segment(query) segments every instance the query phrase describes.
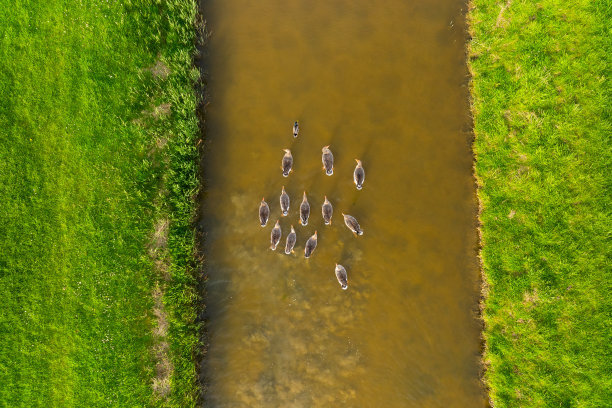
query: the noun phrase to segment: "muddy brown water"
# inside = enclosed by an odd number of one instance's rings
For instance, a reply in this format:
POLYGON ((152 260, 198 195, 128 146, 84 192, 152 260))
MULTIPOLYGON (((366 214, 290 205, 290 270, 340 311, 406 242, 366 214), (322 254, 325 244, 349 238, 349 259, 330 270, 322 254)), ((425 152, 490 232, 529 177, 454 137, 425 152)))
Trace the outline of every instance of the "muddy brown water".
POLYGON ((210 0, 202 6, 211 34, 206 61, 210 99, 207 118, 206 195, 203 205, 208 285, 209 350, 204 373, 208 382, 207 407, 485 407, 486 397, 479 380, 478 272, 476 254, 475 200, 471 166, 467 72, 465 65, 465 2, 450 0, 325 1, 295 0, 287 1, 210 0), (321 147, 329 145, 335 156, 334 176, 325 176, 321 164, 321 147), (362 160, 367 175, 362 192, 351 181, 356 157, 362 160), (341 211, 355 216, 366 233, 356 238, 343 224, 341 211), (310 223, 305 227, 298 224, 302 192, 306 190, 311 206, 310 223), (277 218, 281 220, 283 238, 276 252, 269 250, 270 232, 277 218), (320 208, 326 194, 335 208, 332 226, 323 226, 320 208), (283 179, 280 167, 284 147, 292 150, 295 170, 283 179), (262 196, 269 202, 272 217, 266 228, 259 227, 258 208, 262 196), (334 275, 335 262, 347 267, 350 288, 343 292, 334 275), (282 250, 292 224, 298 233, 295 254, 287 257, 282 250), (292 199, 288 217, 280 217, 279 197, 283 184, 292 199), (309 261, 303 258, 304 243, 317 229, 318 247, 309 261), (292 138, 292 121, 300 120, 300 137, 292 138))

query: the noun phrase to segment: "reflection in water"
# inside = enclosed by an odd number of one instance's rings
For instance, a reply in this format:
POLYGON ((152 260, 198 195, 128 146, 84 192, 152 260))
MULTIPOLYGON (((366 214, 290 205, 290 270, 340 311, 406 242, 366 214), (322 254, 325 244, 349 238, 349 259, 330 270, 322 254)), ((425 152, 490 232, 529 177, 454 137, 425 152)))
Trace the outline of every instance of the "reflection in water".
POLYGON ((359 1, 286 1, 208 0, 204 11, 212 33, 208 59, 210 103, 208 115, 207 195, 203 205, 207 247, 209 334, 207 406, 219 407, 395 407, 485 407, 485 396, 478 383, 479 327, 473 314, 478 294, 473 189, 469 135, 462 131, 469 123, 464 55, 463 2, 451 0, 392 0, 382 3, 359 1), (368 177, 362 191, 357 191, 353 179, 356 157, 362 161, 368 177), (328 144, 334 156, 334 175, 326 176, 321 163, 322 147, 328 144), (341 212, 355 216, 365 233, 357 238, 345 227, 341 212), (311 209, 308 226, 299 225, 299 207, 305 189, 311 209), (350 288, 342 291, 333 270, 337 262, 347 267, 350 288), (291 149, 294 170, 284 179, 280 167, 283 149, 291 149), (257 213, 262 196, 270 205, 270 219, 265 229, 260 226, 257 213), (283 234, 276 252, 269 249, 271 228, 279 218, 283 234), (292 224, 297 232, 296 254, 284 255, 284 243, 292 224), (331 226, 324 225, 320 210, 326 195, 335 209, 331 226), (280 215, 279 194, 283 184, 292 201, 287 218, 280 215), (304 259, 304 244, 318 230, 318 247, 310 259, 304 259), (292 125, 299 119, 299 137, 293 138, 292 125))

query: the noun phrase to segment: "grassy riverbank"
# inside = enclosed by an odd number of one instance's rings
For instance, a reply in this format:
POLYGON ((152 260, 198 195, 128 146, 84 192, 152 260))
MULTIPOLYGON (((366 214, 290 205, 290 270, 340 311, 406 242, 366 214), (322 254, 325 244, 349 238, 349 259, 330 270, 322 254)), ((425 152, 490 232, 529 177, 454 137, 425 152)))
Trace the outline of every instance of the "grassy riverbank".
POLYGON ((476 174, 480 185, 482 249, 485 283, 485 351, 486 379, 495 407, 604 407, 612 401, 612 359, 610 353, 610 261, 612 254, 609 238, 611 221, 610 175, 612 171, 609 70, 610 64, 612 8, 604 1, 575 0, 566 2, 547 0, 541 2, 473 0, 470 13, 471 26, 470 65, 473 75, 473 104, 475 131, 476 174))
POLYGON ((194 359, 197 341, 194 240, 190 222, 197 185, 197 140, 196 98, 192 87, 199 74, 193 68, 195 3, 191 0, 99 2, 66 2, 55 0, 28 3, 0 0, 4 13, 0 13, 0 223, 0 339, 0 406, 194 406, 197 391, 194 359))

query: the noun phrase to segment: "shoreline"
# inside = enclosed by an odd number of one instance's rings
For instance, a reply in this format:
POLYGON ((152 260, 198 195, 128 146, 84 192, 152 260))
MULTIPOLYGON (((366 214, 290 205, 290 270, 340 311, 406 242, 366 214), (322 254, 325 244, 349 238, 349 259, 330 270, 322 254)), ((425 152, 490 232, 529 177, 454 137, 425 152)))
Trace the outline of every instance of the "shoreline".
POLYGON ((197 406, 204 406, 208 387, 208 379, 206 375, 206 360, 209 346, 207 329, 208 319, 206 305, 208 277, 205 264, 205 231, 200 222, 204 216, 202 208, 203 198, 205 192, 203 186, 206 179, 204 164, 206 153, 206 110, 208 98, 206 82, 205 56, 207 42, 209 37, 203 12, 203 0, 198 0, 195 20, 196 40, 196 54, 193 61, 193 65, 199 72, 199 79, 194 85, 194 90, 198 97, 198 104, 196 110, 198 120, 199 138, 197 143, 198 155, 198 166, 197 170, 199 183, 198 193, 195 197, 195 212, 192 224, 196 234, 196 241, 195 252, 198 264, 197 269, 198 316, 198 351, 194 359, 198 388, 197 406))
POLYGON ((476 136, 475 128, 474 95, 473 89, 474 83, 474 74, 472 65, 470 61, 472 53, 472 41, 474 37, 472 13, 474 7, 474 0, 468 0, 466 3, 467 9, 465 15, 466 33, 466 65, 469 76, 468 95, 469 101, 470 123, 470 127, 472 134, 470 149, 473 158, 472 175, 475 187, 475 202, 476 206, 475 217, 475 225, 477 233, 477 252, 476 256, 478 261, 480 288, 478 303, 478 319, 481 326, 480 345, 480 380, 490 408, 495 406, 491 400, 490 387, 486 379, 487 365, 485 357, 487 353, 486 328, 486 323, 484 317, 484 312, 489 291, 489 285, 482 257, 483 240, 482 231, 482 222, 481 217, 483 210, 483 203, 481 199, 480 192, 482 188, 482 181, 479 176, 477 171, 476 136))

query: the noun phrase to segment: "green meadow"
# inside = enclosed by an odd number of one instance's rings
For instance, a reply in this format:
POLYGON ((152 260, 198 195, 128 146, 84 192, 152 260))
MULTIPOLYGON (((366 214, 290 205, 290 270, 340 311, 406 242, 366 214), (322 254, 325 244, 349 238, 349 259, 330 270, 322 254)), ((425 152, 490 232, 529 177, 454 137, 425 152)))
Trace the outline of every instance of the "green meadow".
POLYGON ((475 171, 479 185, 482 248, 485 339, 485 378, 494 407, 609 407, 612 400, 611 271, 612 247, 610 243, 612 160, 611 154, 610 81, 612 5, 604 0, 540 1, 509 1, 473 0, 470 5, 471 38, 469 48, 469 64, 473 75, 472 90, 475 133, 475 171))
POLYGON ((58 1, 19 2, 0 0, 0 179, 0 407, 194 406, 197 396, 195 358, 197 351, 199 298, 195 288, 194 235, 191 222, 198 185, 196 144, 199 137, 194 87, 200 75, 194 68, 196 4, 193 0, 58 1))

